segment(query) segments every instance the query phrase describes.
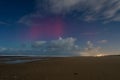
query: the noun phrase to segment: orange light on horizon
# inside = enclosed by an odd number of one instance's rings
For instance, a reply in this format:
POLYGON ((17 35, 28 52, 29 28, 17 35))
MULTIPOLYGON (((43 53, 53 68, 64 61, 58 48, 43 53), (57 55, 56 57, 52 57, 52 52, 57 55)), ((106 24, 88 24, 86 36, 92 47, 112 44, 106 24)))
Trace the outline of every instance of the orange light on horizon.
POLYGON ((98 54, 93 57, 104 57, 106 55, 102 54, 98 54))

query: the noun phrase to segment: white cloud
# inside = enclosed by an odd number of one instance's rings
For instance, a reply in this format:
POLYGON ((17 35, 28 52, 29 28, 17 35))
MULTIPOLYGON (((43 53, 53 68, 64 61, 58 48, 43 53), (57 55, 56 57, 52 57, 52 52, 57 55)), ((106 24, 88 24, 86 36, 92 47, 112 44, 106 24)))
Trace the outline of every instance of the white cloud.
POLYGON ((42 19, 44 17, 39 13, 34 12, 36 13, 27 14, 19 19, 18 22, 18 23, 23 24, 30 26, 34 24, 36 24, 36 25, 40 23, 34 23, 36 22, 32 20, 37 19, 42 19))
POLYGON ((107 9, 103 14, 107 17, 105 18, 111 18, 115 16, 120 9, 120 1, 118 0, 114 1, 110 1, 112 2, 108 5, 110 7, 108 8, 107 9))
POLYGON ((51 7, 50 7, 53 12, 56 13, 61 13, 65 11, 67 11, 65 12, 69 11, 81 2, 83 0, 49 0, 50 2, 51 7))
POLYGON ((33 43, 32 46, 32 47, 37 48, 42 46, 47 43, 45 42, 47 41, 37 41, 33 43))
POLYGON ((36 41, 32 43, 31 44, 31 48, 27 49, 29 48, 0 48, 0 53, 1 51, 0 55, 3 55, 1 54, 6 55, 37 55, 52 56, 80 56, 80 52, 81 50, 79 45, 76 45, 76 39, 71 37, 69 38, 64 38, 64 40, 61 36, 60 38, 56 40, 46 41, 36 41))
POLYGON ((8 50, 7 48, 0 48, 0 52, 2 52, 8 50))
MULTIPOLYGON (((72 38, 64 38, 64 39, 60 37, 59 39, 50 41, 36 41, 32 43, 31 42, 31 46, 29 46, 33 48, 0 48, 0 55, 3 55, 1 54, 6 55, 37 55, 42 56, 40 55, 45 56, 95 56, 110 55, 118 55, 120 51, 114 50, 108 52, 108 51, 105 52, 102 48, 98 46, 98 47, 94 45, 91 41, 87 41, 87 45, 84 49, 80 48, 83 46, 81 45, 76 44, 77 39, 70 37, 72 38)), ((104 40, 101 40, 103 43, 107 41, 104 40)))
POLYGON ((78 12, 78 13, 72 13, 74 14, 68 17, 76 17, 73 19, 79 18, 76 20, 81 20, 89 22, 98 21, 102 21, 104 23, 108 23, 112 21, 120 21, 120 0, 36 0, 35 12, 31 13, 26 15, 21 18, 20 19, 18 22, 21 23, 28 25, 37 24, 39 24, 32 21, 32 20, 36 18, 41 18, 46 15, 50 13, 51 14, 62 15, 66 16, 64 15, 70 15, 68 14, 72 12, 73 11, 74 11, 78 12), (82 14, 77 14, 80 12, 81 13, 83 14, 81 15, 82 14), (77 16, 74 16, 75 15, 77 16))
POLYGON ((101 50, 102 50, 101 47, 95 47, 91 41, 89 41, 87 42, 87 46, 82 53, 81 51, 80 54, 82 56, 96 56, 101 54, 104 55, 101 50))
POLYGON ((117 15, 116 15, 111 19, 106 23, 113 21, 116 22, 119 22, 120 20, 120 14, 117 15))
MULTIPOLYGON (((108 20, 113 19, 115 18, 117 14, 120 14, 119 9, 120 11, 120 0, 45 0, 46 3, 43 4, 46 5, 44 4, 50 5, 48 6, 44 6, 45 8, 45 10, 49 11, 56 14, 65 14, 70 12, 74 10, 80 11, 84 11, 82 16, 79 17, 84 17, 84 19, 82 20, 89 21, 102 20, 106 20, 104 21, 108 20)), ((38 6, 42 5, 41 4, 40 0, 36 0, 37 2, 37 6, 38 6)), ((37 8, 39 12, 40 9, 41 10, 39 7, 37 8)))
MULTIPOLYGON (((41 40, 39 44, 39 41, 38 44, 34 44, 38 46, 36 47, 34 47, 40 50, 42 54, 43 53, 49 55, 68 55, 71 56, 69 55, 80 56, 98 56, 107 55, 108 53, 103 52, 101 47, 98 47, 94 46, 94 44, 90 41, 87 42, 87 46, 83 51, 80 47, 80 45, 77 45, 75 44, 76 40, 75 38, 66 38, 64 39, 60 38, 57 40, 53 40, 49 42, 43 43, 41 46, 41 40)), ((105 40, 100 41, 103 43, 104 43, 107 41, 105 40)))
POLYGON ((53 40, 49 42, 45 42, 41 41, 43 42, 39 41, 34 43, 33 46, 34 44, 33 48, 36 48, 40 50, 41 52, 42 53, 50 55, 56 55, 54 54, 59 55, 78 55, 78 53, 80 50, 79 46, 75 44, 76 39, 72 38, 66 38, 64 39, 60 38, 57 40, 53 40))
POLYGON ((87 17, 86 15, 84 20, 88 22, 95 21, 96 20, 92 15, 88 15, 87 17))
POLYGON ((102 43, 103 44, 108 42, 108 40, 101 40, 99 41, 98 42, 98 43, 102 43))

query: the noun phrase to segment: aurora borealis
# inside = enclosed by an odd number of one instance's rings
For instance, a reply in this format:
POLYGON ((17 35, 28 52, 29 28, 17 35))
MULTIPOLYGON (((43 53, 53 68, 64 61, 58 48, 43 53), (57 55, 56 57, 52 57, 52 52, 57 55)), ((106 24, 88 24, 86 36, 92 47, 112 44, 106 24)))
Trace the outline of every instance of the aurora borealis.
POLYGON ((119 54, 120 50, 120 34, 120 26, 119 28, 120 22, 120 1, 118 0, 99 0, 101 1, 95 0, 15 0, 10 0, 12 1, 6 0, 0 0, 0 50, 1 52, 5 52, 16 51, 15 53, 23 50, 24 53, 23 47, 27 52, 32 52, 33 55, 36 51, 35 46, 33 49, 32 45, 38 43, 37 53, 43 54, 46 55, 46 53, 52 55, 52 53, 57 56, 57 51, 58 53, 63 55, 67 53, 69 55, 68 53, 73 53, 72 55, 77 52, 77 54, 84 51, 88 43, 92 44, 92 47, 88 46, 90 49, 95 50, 102 50, 99 52, 110 54, 119 54))

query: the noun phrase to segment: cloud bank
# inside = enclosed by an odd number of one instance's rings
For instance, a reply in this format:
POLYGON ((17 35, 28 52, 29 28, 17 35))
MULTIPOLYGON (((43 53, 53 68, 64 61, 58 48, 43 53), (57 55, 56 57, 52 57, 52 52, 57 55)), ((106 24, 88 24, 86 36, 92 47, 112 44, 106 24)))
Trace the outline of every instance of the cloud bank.
POLYGON ((69 38, 64 38, 64 39, 60 37, 60 38, 56 40, 46 41, 36 41, 31 43, 31 46, 28 46, 32 48, 24 48, 26 47, 20 48, 0 48, 0 55, 26 55, 30 56, 28 55, 44 56, 80 56, 80 52, 81 50, 79 45, 76 45, 76 39, 71 37, 69 38))
POLYGON ((66 15, 72 12, 76 11, 78 13, 74 13, 73 16, 77 16, 79 19, 90 22, 90 21, 94 21, 101 20, 105 22, 118 21, 120 21, 120 0, 44 0, 43 3, 41 3, 41 0, 36 0, 36 7, 38 12, 41 11, 41 6, 43 10, 44 8, 44 11, 53 13, 54 14, 61 14, 66 15), (82 15, 80 14, 82 11, 82 15), (40 4, 44 4, 42 5, 40 4))
POLYGON ((104 55, 102 51, 101 52, 102 48, 100 47, 95 47, 93 43, 90 41, 87 42, 87 47, 85 48, 83 52, 80 53, 81 56, 93 56, 102 55, 100 54, 104 55))
MULTIPOLYGON (((103 52, 102 48, 98 46, 97 48, 91 41, 87 41, 87 43, 86 48, 85 46, 83 50, 81 47, 83 46, 79 44, 76 44, 77 39, 71 37, 69 38, 61 38, 60 36, 60 38, 56 40, 46 41, 36 41, 32 43, 31 44, 31 48, 28 48, 30 49, 23 47, 25 48, 16 49, 18 48, 14 49, 16 48, 0 48, 0 54, 1 56, 3 52, 3 55, 29 55, 44 56, 92 56, 103 55, 107 55, 111 54, 110 55, 112 54, 110 53, 103 52)), ((103 40, 102 42, 107 42, 103 40)))
POLYGON ((57 40, 53 40, 49 42, 39 41, 34 42, 32 45, 33 48, 35 49, 39 49, 41 53, 43 53, 49 55, 69 55, 67 56, 74 55, 79 55, 80 49, 80 47, 79 46, 75 44, 76 39, 74 38, 68 38, 62 39, 64 38, 60 38, 57 40))
POLYGON ((18 20, 18 23, 21 23, 29 26, 35 24, 37 24, 32 20, 42 19, 46 16, 53 15, 57 16, 61 16, 65 18, 69 17, 69 18, 71 17, 72 19, 88 22, 93 22, 98 21, 104 23, 115 22, 119 22, 120 20, 120 0, 35 0, 36 5, 35 6, 35 10, 31 13, 25 15, 18 20))

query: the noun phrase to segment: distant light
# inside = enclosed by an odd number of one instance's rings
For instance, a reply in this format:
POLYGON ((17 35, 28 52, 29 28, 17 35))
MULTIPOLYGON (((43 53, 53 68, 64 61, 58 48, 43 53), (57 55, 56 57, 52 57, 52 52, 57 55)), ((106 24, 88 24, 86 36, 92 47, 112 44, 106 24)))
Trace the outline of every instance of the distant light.
POLYGON ((104 57, 106 55, 102 54, 98 54, 98 55, 93 56, 95 57, 104 57))

